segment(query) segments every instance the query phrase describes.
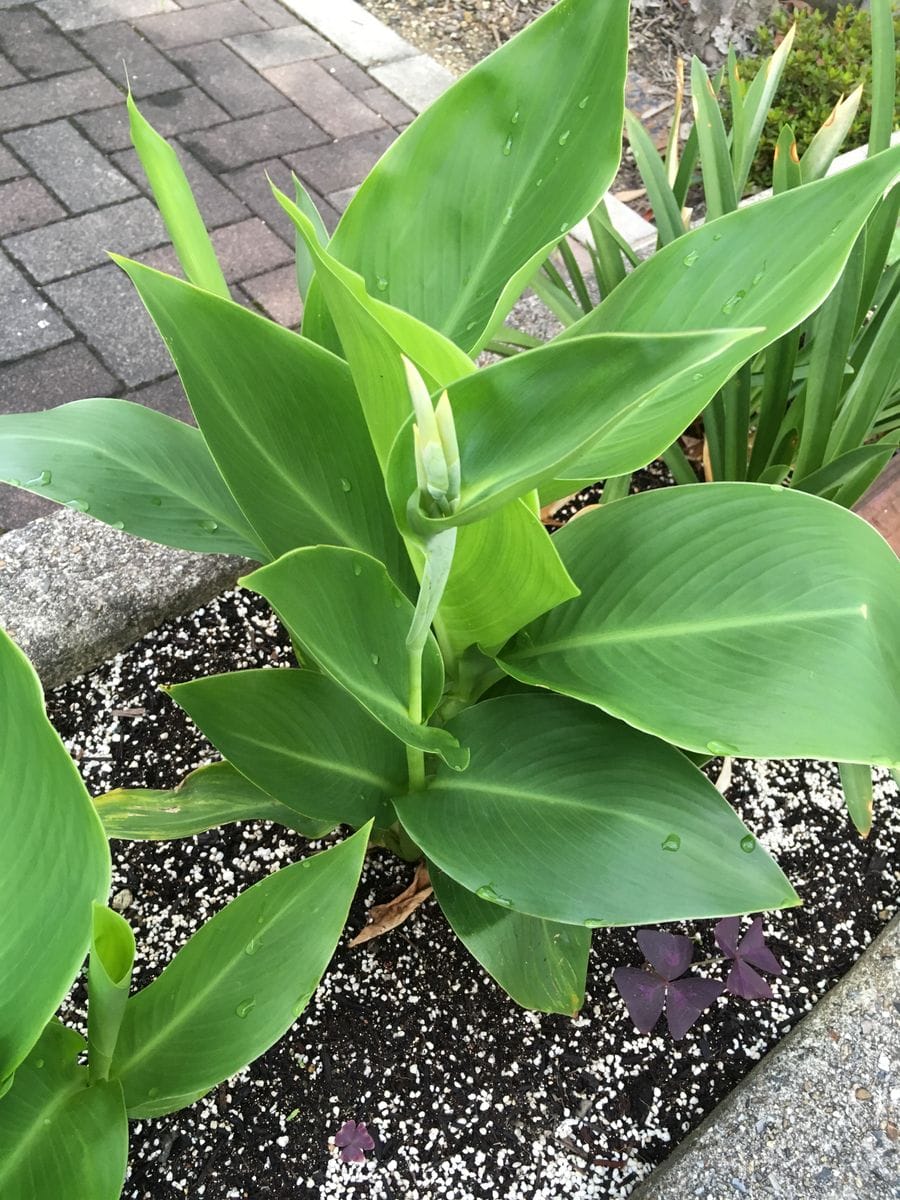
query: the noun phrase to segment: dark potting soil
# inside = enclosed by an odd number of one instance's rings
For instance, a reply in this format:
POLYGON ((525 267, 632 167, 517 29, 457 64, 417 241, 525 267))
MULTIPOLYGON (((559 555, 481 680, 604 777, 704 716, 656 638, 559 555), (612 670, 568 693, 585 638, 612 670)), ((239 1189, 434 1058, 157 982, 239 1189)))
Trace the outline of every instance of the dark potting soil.
MULTIPOLYGON (((641 962, 632 930, 598 930, 594 938, 585 1008, 576 1019, 523 1012, 508 1000, 453 936, 432 899, 401 928, 356 950, 341 944, 319 992, 283 1040, 250 1067, 184 1112, 132 1125, 131 1172, 123 1195, 128 1199, 282 1200, 302 1196, 412 1200, 507 1196, 512 1200, 603 1200, 625 1196, 846 971, 895 910, 899 879, 900 811, 892 783, 877 783, 875 830, 866 842, 855 836, 844 812, 834 768, 799 762, 736 763, 728 798, 765 847, 774 853, 804 899, 804 906, 765 917, 770 943, 786 965, 771 1002, 752 1003, 723 997, 677 1045, 663 1031, 647 1038, 636 1033, 610 981, 615 966, 641 962), (365 1165, 343 1165, 331 1141, 343 1120, 365 1120, 377 1144, 365 1165)), ((287 639, 260 598, 236 591, 154 632, 125 654, 49 696, 50 713, 95 794, 116 786, 169 787, 215 754, 158 686, 242 667, 283 666, 292 662, 287 639)), ((274 826, 248 822, 172 843, 114 843, 113 901, 135 928, 138 946, 135 986, 145 986, 200 924, 260 877, 321 847, 274 826)), ((359 930, 372 903, 387 901, 411 881, 411 867, 377 850, 369 856, 347 928, 359 930)), ((711 953, 711 921, 675 927, 700 938, 697 959, 711 953)), ((84 1027, 84 993, 78 985, 67 1004, 66 1019, 84 1027)))

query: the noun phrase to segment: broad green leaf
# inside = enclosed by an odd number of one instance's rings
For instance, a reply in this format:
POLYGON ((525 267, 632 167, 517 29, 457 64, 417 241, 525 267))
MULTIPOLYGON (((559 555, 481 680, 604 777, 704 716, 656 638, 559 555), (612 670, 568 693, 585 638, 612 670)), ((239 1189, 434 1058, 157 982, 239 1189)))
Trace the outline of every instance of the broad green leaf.
POLYGON ((342 346, 352 373, 379 462, 384 467, 397 432, 410 414, 411 404, 402 356, 410 358, 434 388, 475 371, 473 363, 454 343, 409 314, 369 295, 362 277, 339 262, 319 242, 313 222, 276 187, 273 194, 291 218, 318 270, 318 284, 340 337, 342 346))
POLYGON ((457 716, 448 726, 471 750, 468 770, 455 775, 441 766, 426 791, 397 800, 397 812, 408 833, 439 868, 482 900, 534 917, 586 927, 641 924, 763 910, 799 902, 788 881, 704 775, 678 751, 587 706, 549 695, 512 695, 481 703, 457 716))
MULTIPOLYGON (((407 745, 438 754, 463 767, 466 758, 455 739, 444 730, 418 723, 410 716, 411 666, 406 639, 415 612, 411 603, 401 594, 381 563, 356 551, 322 546, 295 551, 242 579, 242 584, 262 594, 275 608, 289 630, 325 672, 360 703, 381 724, 407 745)), ((434 711, 443 690, 443 664, 435 639, 429 635, 424 650, 422 669, 422 706, 425 719, 434 711)))
POLYGON ((67 505, 131 534, 166 545, 199 552, 236 554, 258 560, 267 556, 223 480, 198 429, 136 403, 114 399, 85 399, 40 412, 0 416, 0 480, 67 505))
POLYGON ((4 709, 0 727, 0 800, 3 834, 0 840, 0 913, 4 914, 0 952, 0 1080, 6 1079, 25 1058, 68 990, 88 949, 91 933, 91 904, 106 900, 110 876, 110 859, 107 843, 88 794, 66 750, 46 717, 40 683, 31 665, 12 641, 0 630, 0 695, 4 709))
POLYGON ((229 290, 191 189, 174 149, 153 128, 138 110, 129 89, 127 97, 131 139, 152 189, 153 195, 186 276, 194 285, 229 299, 229 290))
POLYGON ((451 652, 457 655, 473 644, 494 650, 531 620, 576 595, 578 591, 561 562, 554 545, 537 516, 524 500, 516 500, 479 522, 459 528, 452 570, 439 611, 436 627, 451 652))
POLYGON ((113 1075, 122 1082, 129 1116, 136 1118, 159 1116, 188 1105, 266 1051, 303 1012, 335 951, 359 877, 370 829, 365 828, 334 848, 279 870, 242 893, 209 921, 201 926, 155 981, 128 1000, 113 1063, 113 1075))
POLYGON ((118 260, 130 276, 168 346, 199 425, 222 475, 271 558, 302 545, 325 543, 356 547, 383 559, 398 582, 405 583, 411 573, 384 494, 381 478, 347 365, 309 341, 238 305, 135 262, 118 260))
POLYGON ((864 764, 839 763, 841 785, 849 815, 859 834, 864 838, 868 836, 871 830, 873 821, 873 784, 871 767, 864 764))
POLYGON ((583 1007, 591 933, 589 929, 544 920, 524 915, 481 899, 429 863, 430 878, 439 904, 453 930, 479 963, 518 1004, 527 1009, 573 1016, 583 1007))
POLYGON ((235 821, 264 820, 276 822, 308 838, 317 838, 330 831, 336 823, 308 818, 276 800, 253 784, 229 763, 219 762, 193 770, 172 790, 119 788, 97 797, 94 803, 108 837, 126 840, 169 840, 192 836, 235 821))
POLYGON ((126 920, 112 909, 95 904, 93 908, 93 925, 88 977, 89 998, 88 1021, 88 1064, 91 1082, 107 1079, 129 991, 135 952, 135 936, 126 920))
POLYGON ((0 1190, 3 1200, 118 1200, 124 1183, 128 1150, 128 1130, 121 1085, 116 1081, 88 1085, 88 1070, 76 1064, 84 1043, 81 1036, 55 1021, 47 1025, 34 1049, 16 1073, 13 1086, 0 1101, 0 1190))
POLYGON ((871 0, 872 54, 872 108, 869 135, 869 154, 874 155, 883 151, 890 145, 892 132, 895 127, 897 90, 896 85, 896 75, 897 71, 894 20, 895 7, 891 0, 871 0))
POLYGON ((738 207, 734 175, 729 153, 728 142, 716 93, 703 62, 694 56, 691 66, 691 96, 700 153, 704 194, 707 208, 707 224, 738 207))
POLYGON ((900 171, 900 145, 839 174, 743 208, 697 228, 642 263, 595 311, 558 336, 562 339, 606 331, 664 332, 733 327, 763 327, 763 331, 745 343, 747 359, 802 321, 820 305, 835 284, 870 211, 900 171))
POLYGON ((879 534, 854 514, 818 498, 768 485, 724 483, 662 490, 629 497, 569 524, 553 540, 582 595, 529 626, 500 653, 501 665, 517 678, 591 702, 637 727, 691 750, 754 757, 802 757, 900 765, 900 562, 879 534), (686 656, 700 668, 685 671, 686 656))
MULTIPOLYGON (((597 479, 630 473, 652 461, 675 440, 747 355, 741 345, 754 331, 730 330, 702 334, 660 335, 643 334, 605 335, 561 342, 500 362, 450 385, 448 393, 460 448, 461 484, 459 506, 452 516, 440 520, 421 517, 423 524, 436 528, 477 521, 507 502, 556 477, 597 479)), ((411 416, 397 438, 388 468, 388 487, 398 524, 405 521, 408 502, 417 490, 411 416)))
MULTIPOLYGON (((369 291, 425 321, 468 350, 480 344, 492 325, 498 324, 553 244, 594 207, 614 177, 620 155, 628 29, 628 0, 564 0, 460 79, 404 132, 369 175, 347 209, 330 244, 331 253, 363 276, 369 291), (547 97, 553 97, 552 118, 548 118, 547 97)), ((317 340, 331 336, 315 284, 303 326, 317 340)))
POLYGON ((253 783, 290 808, 321 821, 359 826, 374 818, 376 829, 385 829, 393 820, 388 799, 406 787, 406 759, 403 745, 331 679, 310 670, 270 669, 233 672, 174 686, 167 692, 190 716, 223 755, 253 783))
POLYGON ((735 118, 731 151, 732 155, 735 190, 737 198, 743 196, 752 165, 758 151, 759 143, 769 112, 794 41, 796 25, 791 27, 772 56, 761 65, 747 91, 742 104, 740 122, 735 118))

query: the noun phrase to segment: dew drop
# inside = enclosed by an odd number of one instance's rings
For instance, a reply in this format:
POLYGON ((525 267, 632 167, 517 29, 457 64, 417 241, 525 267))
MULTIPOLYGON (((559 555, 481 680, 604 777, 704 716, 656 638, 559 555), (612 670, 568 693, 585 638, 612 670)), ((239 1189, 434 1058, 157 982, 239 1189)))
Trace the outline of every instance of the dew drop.
POLYGON ((35 1060, 34 1066, 38 1069, 42 1069, 45 1064, 45 1060, 41 1058, 35 1060))
POLYGON ((721 240, 723 235, 720 233, 714 233, 712 241, 717 242, 721 240))
POLYGON ((255 1007, 256 1003, 255 998, 249 998, 240 1002, 236 1007, 235 1012, 238 1018, 242 1019, 246 1018, 255 1007))
POLYGON ((519 122, 520 113, 517 109, 512 115, 511 120, 511 124, 515 125, 519 122))
POLYGON ((750 853, 756 848, 756 838, 752 835, 748 834, 743 837, 740 842, 740 847, 743 852, 750 853))
POLYGON ((340 485, 343 492, 347 493, 351 492, 352 488, 352 484, 349 480, 345 478, 340 478, 340 485))
POLYGON ((777 484, 769 484, 769 490, 777 494, 780 494, 786 490, 781 485, 777 484))
POLYGON ((543 184, 544 181, 543 178, 539 178, 536 182, 536 188, 540 188, 543 184))
POLYGON ((503 217, 502 222, 503 225, 507 225, 511 222, 513 214, 513 207, 509 206, 506 211, 503 217))
POLYGON ((470 332, 477 326, 478 322, 474 320, 467 323, 466 327, 466 331, 470 332))
POLYGON ((476 894, 479 898, 504 908, 512 908, 512 902, 499 896, 492 885, 484 885, 476 890, 476 894))
POLYGON ((752 280, 751 286, 754 287, 758 286, 760 282, 761 282, 765 275, 765 264, 754 276, 752 280))
POLYGON ((65 502, 65 505, 73 510, 85 513, 89 511, 89 505, 86 501, 79 499, 73 499, 65 502))
POLYGON ((297 998, 291 1009, 292 1014, 295 1019, 300 1016, 307 1006, 313 993, 306 993, 297 998))
POLYGON ((692 376, 692 380, 696 382, 701 381, 704 377, 703 372, 695 372, 692 376))
POLYGON ((585 109, 590 99, 590 95, 586 95, 581 100, 578 105, 579 109, 585 109))
POLYGON ((19 488, 23 486, 21 480, 15 477, 11 477, 6 481, 11 487, 19 488))
MULTIPOLYGON (((26 481, 25 486, 46 486, 50 484, 52 480, 52 473, 48 470, 43 470, 37 476, 26 481)), ((14 486, 22 486, 18 481, 10 480, 9 482, 14 486)))
POLYGON ((715 756, 729 756, 737 753, 737 747, 727 743, 716 741, 709 741, 706 748, 709 753, 715 756))
POLYGON ((123 521, 115 521, 110 523, 110 527, 117 530, 124 530, 125 526, 123 521))
POLYGON ((746 290, 739 290, 726 301, 722 308, 722 312, 727 315, 733 312, 736 307, 742 302, 746 295, 746 290))
POLYGON ((244 950, 245 954, 249 956, 255 955, 259 949, 262 941, 257 937, 254 937, 245 945, 244 950))
POLYGON ((150 497, 150 502, 152 506, 159 507, 162 505, 162 498, 157 496, 150 497))
POLYGON ((358 563, 354 563, 352 568, 354 576, 359 577, 362 575, 362 566, 358 563))
POLYGON ((568 222, 565 222, 560 225, 560 233, 566 233, 570 227, 568 222))
POLYGON ((157 1098, 160 1093, 160 1089, 157 1087, 152 1087, 148 1089, 148 1097, 152 1099, 157 1098))
POLYGON ((511 154, 513 144, 513 140, 512 135, 509 135, 506 140, 503 147, 503 155, 507 157, 511 154))
POLYGON ((49 470, 43 470, 38 477, 38 483, 44 486, 49 485, 52 481, 52 472, 49 470))
POLYGON ((661 844, 662 849, 669 852, 677 852, 680 848, 681 844, 681 840, 680 836, 674 833, 670 833, 661 844))
POLYGON ((839 221, 831 228, 829 236, 831 236, 838 232, 842 225, 842 221, 839 221))
POLYGON ((571 130, 566 130, 559 136, 558 141, 559 146, 565 146, 570 136, 571 130))
POLYGON ((684 265, 689 268, 693 266, 697 261, 699 257, 699 252, 693 251, 684 257, 683 262, 684 265))
POLYGON ((380 656, 378 653, 372 652, 370 656, 373 665, 378 666, 380 662, 380 656))
POLYGON ((388 281, 386 278, 379 276, 376 280, 376 287, 379 292, 383 292, 387 290, 388 286, 388 281))
POLYGON ((219 527, 217 522, 211 519, 207 519, 199 522, 200 526, 204 531, 212 533, 216 532, 219 527))
POLYGON ((583 921, 583 926, 590 929, 601 928, 607 926, 608 922, 603 919, 588 918, 583 921))

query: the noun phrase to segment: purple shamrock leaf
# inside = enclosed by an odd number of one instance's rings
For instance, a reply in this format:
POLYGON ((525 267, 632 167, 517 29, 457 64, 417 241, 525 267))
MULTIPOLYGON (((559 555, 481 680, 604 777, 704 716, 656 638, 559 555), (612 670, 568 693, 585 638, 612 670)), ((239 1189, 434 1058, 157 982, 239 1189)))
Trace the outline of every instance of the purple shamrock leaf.
POLYGON ((351 1163, 360 1163, 365 1161, 365 1152, 373 1150, 375 1145, 374 1140, 368 1132, 365 1122, 358 1123, 352 1120, 347 1120, 335 1136, 335 1144, 340 1150, 342 1162, 351 1163))
POLYGON ((761 917, 755 918, 743 938, 738 942, 741 918, 731 917, 719 921, 715 928, 715 940, 725 957, 735 960, 725 985, 732 994, 748 999, 771 999, 773 994, 769 983, 758 974, 754 967, 774 975, 782 974, 783 969, 779 961, 765 943, 761 917))
POLYGON ((672 1037, 679 1041, 700 1015, 725 989, 721 982, 696 977, 680 978, 690 965, 695 947, 689 937, 642 929, 636 936, 639 944, 652 971, 631 967, 617 968, 614 972, 614 981, 639 1032, 649 1035, 665 1008, 667 1022, 672 1037))
POLYGON ((705 1010, 712 1005, 726 987, 721 981, 695 977, 676 980, 670 983, 667 990, 666 1007, 666 1018, 670 1033, 674 1040, 679 1041, 705 1010))

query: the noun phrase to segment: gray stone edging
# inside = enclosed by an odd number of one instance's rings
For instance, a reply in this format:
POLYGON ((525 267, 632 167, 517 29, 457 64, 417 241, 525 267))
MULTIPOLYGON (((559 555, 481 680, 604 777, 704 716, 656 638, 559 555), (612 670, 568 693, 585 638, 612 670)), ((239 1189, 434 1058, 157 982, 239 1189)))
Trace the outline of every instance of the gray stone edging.
POLYGON ((120 651, 165 620, 184 614, 232 585, 248 564, 240 558, 184 552, 139 540, 74 511, 64 509, 47 517, 39 518, 0 537, 0 624, 32 660, 45 688, 51 688, 95 666, 120 651))
POLYGON ((893 920, 848 973, 633 1194, 632 1200, 723 1200, 749 1195, 757 1200, 897 1200, 900 1191, 900 915, 893 920))

